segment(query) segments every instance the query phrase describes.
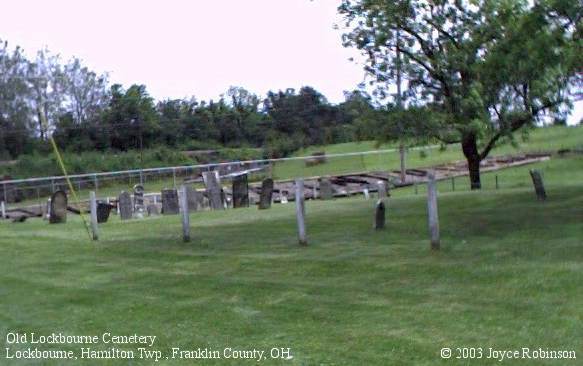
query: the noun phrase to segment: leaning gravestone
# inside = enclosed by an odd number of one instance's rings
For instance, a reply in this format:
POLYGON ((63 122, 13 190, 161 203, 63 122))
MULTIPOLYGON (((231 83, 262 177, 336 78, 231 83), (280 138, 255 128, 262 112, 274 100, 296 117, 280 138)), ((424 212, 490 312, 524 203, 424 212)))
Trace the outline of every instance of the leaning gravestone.
POLYGON ((546 192, 544 186, 543 179, 541 174, 540 171, 536 170, 530 170, 530 174, 535 188, 535 192, 538 199, 543 201, 546 200, 546 192))
POLYGON ((214 170, 216 171, 203 172, 203 180, 205 184, 210 205, 211 209, 216 210, 224 209, 222 187, 221 189, 220 179, 218 171, 214 170))
POLYGON ((329 200, 333 198, 333 188, 330 179, 326 178, 321 178, 318 180, 320 191, 320 196, 322 200, 329 200))
POLYGON ((144 210, 144 189, 143 185, 139 184, 135 184, 133 188, 134 194, 134 212, 143 212, 144 210))
POLYGON ((373 226, 374 230, 379 230, 384 229, 385 225, 385 214, 386 210, 385 208, 385 204, 382 199, 379 199, 376 204, 375 207, 375 220, 373 226))
POLYGON ((248 178, 247 174, 243 174, 245 175, 240 175, 233 178, 232 186, 233 208, 249 207, 249 197, 248 182, 248 178))
POLYGON ((66 193, 60 190, 54 193, 51 197, 50 210, 49 223, 51 224, 62 223, 66 223, 68 201, 66 193))
POLYGON ((133 211, 132 208, 132 202, 131 197, 129 193, 124 191, 119 195, 118 200, 118 205, 119 215, 121 220, 127 220, 132 218, 133 211))
POLYGON ((186 191, 187 200, 188 208, 189 212, 193 212, 198 210, 199 208, 200 196, 202 195, 191 185, 187 185, 185 189, 186 191))
POLYGON ((179 202, 177 190, 173 189, 165 189, 161 191, 162 201, 162 214, 167 215, 175 215, 179 213, 179 202))
POLYGON ((103 223, 107 222, 111 211, 112 207, 109 203, 97 201, 97 222, 99 223, 103 223))
POLYGON ((259 209, 268 209, 271 207, 273 192, 274 183, 272 178, 267 178, 263 180, 262 185, 261 192, 260 196, 259 209))

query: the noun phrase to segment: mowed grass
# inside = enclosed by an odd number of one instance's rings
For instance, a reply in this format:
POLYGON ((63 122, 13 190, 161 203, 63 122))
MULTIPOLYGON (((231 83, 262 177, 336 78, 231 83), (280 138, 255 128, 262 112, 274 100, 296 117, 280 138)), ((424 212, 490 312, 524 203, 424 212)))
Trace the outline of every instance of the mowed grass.
MULTIPOLYGON (((90 243, 77 217, 70 217, 68 224, 52 225, 37 219, 22 224, 0 223, 0 333, 3 337, 9 331, 76 334, 150 334, 158 337, 154 347, 169 354, 171 346, 185 349, 208 348, 221 351, 226 347, 269 350, 273 347, 290 347, 294 358, 288 361, 267 360, 260 364, 317 365, 421 365, 450 364, 493 365, 497 360, 440 360, 441 347, 475 347, 503 349, 545 348, 577 351, 577 360, 511 360, 512 365, 580 364, 583 353, 583 157, 573 157, 532 165, 544 172, 549 201, 536 202, 526 167, 509 170, 502 190, 487 189, 480 192, 448 191, 441 182, 439 200, 442 249, 438 252, 429 250, 424 195, 396 193, 388 202, 388 224, 385 231, 372 231, 373 201, 356 198, 307 202, 308 247, 297 246, 294 205, 274 205, 271 210, 243 209, 191 214, 192 243, 181 242, 179 215, 122 222, 115 216, 101 227, 101 241, 90 243)), ((137 360, 101 360, 98 365, 148 364, 152 362, 137 360)), ((202 364, 252 364, 256 361, 202 360, 202 364)), ((190 361, 163 360, 157 364, 186 364, 190 361)), ((60 364, 33 361, 28 364, 60 364)))
MULTIPOLYGON (((378 170, 400 170, 400 156, 398 151, 375 154, 328 158, 328 163, 309 167, 306 167, 304 161, 287 161, 275 164, 273 174, 276 179, 290 179, 298 177, 306 177, 378 170)), ((515 155, 525 153, 556 153, 559 149, 574 148, 583 149, 583 126, 568 127, 558 126, 535 128, 524 138, 517 134, 516 138, 517 146, 502 143, 490 152, 490 156, 505 155, 515 155)), ((408 151, 406 157, 407 168, 429 167, 434 165, 457 161, 465 161, 460 144, 450 144, 443 150, 437 147, 429 148, 413 148, 408 151)), ((374 141, 365 141, 312 147, 298 151, 294 156, 307 156, 317 151, 323 151, 329 154, 337 154, 392 149, 398 149, 397 144, 387 144, 379 146, 374 141)))

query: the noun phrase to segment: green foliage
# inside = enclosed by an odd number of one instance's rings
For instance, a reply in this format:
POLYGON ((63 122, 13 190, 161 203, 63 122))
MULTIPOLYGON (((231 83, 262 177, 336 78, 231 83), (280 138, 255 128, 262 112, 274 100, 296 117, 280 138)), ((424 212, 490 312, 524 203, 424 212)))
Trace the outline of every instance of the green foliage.
MULTIPOLYGON (((344 39, 345 46, 359 48, 368 58, 365 70, 374 77, 377 88, 375 92, 378 97, 388 97, 389 84, 395 83, 400 66, 404 78, 409 81, 406 97, 410 106, 424 106, 439 114, 440 128, 425 130, 435 132, 435 136, 445 142, 461 142, 468 162, 475 167, 472 183, 479 187, 479 161, 487 156, 498 140, 525 126, 532 125, 544 114, 563 115, 570 108, 574 93, 581 84, 581 75, 576 72, 583 66, 581 15, 583 10, 580 0, 504 1, 488 1, 448 0, 436 2, 420 1, 394 1, 344 0, 338 10, 345 17, 347 30, 344 39), (399 63, 398 53, 404 58, 399 63)), ((401 128, 396 135, 406 138, 411 135, 401 128)), ((394 135, 387 132, 381 138, 394 135)))

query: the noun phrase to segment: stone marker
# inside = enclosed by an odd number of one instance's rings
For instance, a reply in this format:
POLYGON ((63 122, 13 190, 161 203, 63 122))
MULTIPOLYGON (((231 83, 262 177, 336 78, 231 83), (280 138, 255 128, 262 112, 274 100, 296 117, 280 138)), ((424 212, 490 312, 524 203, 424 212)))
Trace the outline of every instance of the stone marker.
POLYGON ((320 198, 323 200, 329 200, 333 198, 333 189, 332 184, 329 178, 319 178, 318 181, 320 193, 320 198))
POLYGON ((430 236, 431 249, 438 250, 440 249, 440 244, 439 221, 438 217, 437 194, 437 188, 435 178, 435 174, 432 170, 428 174, 427 199, 428 217, 428 221, 430 236))
POLYGON ((233 208, 249 207, 249 201, 248 178, 248 174, 243 174, 245 175, 240 175, 233 178, 232 187, 232 194, 233 208))
POLYGON ((203 172, 203 180, 205 184, 207 190, 207 194, 209 199, 209 204, 212 210, 217 210, 224 209, 223 194, 220 182, 219 171, 210 171, 208 172, 203 172))
POLYGON ((191 185, 186 185, 185 187, 188 206, 188 211, 190 212, 194 212, 198 210, 199 210, 199 203, 201 199, 199 197, 202 195, 191 185))
POLYGON ((540 171, 536 170, 530 170, 530 174, 532 179, 533 184, 535 188, 535 192, 538 200, 542 200, 542 201, 546 200, 546 192, 544 186, 543 179, 541 174, 540 171))
POLYGON ((378 199, 385 199, 387 196, 387 191, 386 184, 384 181, 380 180, 378 182, 377 180, 378 199))
POLYGON ((305 222, 305 208, 304 187, 304 183, 303 179, 296 179, 295 184, 295 194, 296 212, 298 231, 299 244, 304 246, 308 244, 307 239, 306 229, 305 222))
POLYGON ((4 219, 6 218, 6 213, 5 204, 3 200, 1 203, 0 201, 0 210, 1 218, 4 219))
POLYGON ((379 199, 376 204, 375 207, 375 219, 373 225, 374 230, 379 230, 384 229, 385 225, 385 204, 383 200, 379 199))
POLYGON ((162 215, 175 215, 179 213, 179 203, 178 194, 175 189, 165 189, 161 191, 162 201, 162 215))
POLYGON ((92 237, 94 241, 97 241, 99 236, 98 228, 97 211, 97 205, 96 196, 94 191, 90 191, 90 221, 91 227, 92 237))
POLYGON ((273 188, 274 184, 273 179, 269 178, 267 178, 263 180, 262 185, 260 196, 259 209, 268 209, 271 207, 273 192, 273 188))
POLYGON ((121 220, 128 220, 132 218, 132 202, 130 194, 124 191, 119 195, 118 200, 118 209, 119 215, 121 220))
POLYGON ((51 203, 49 221, 50 224, 62 223, 66 223, 68 201, 66 193, 60 190, 54 193, 51 197, 51 203))
POLYGON ((134 212, 143 212, 144 210, 144 189, 143 185, 139 184, 135 184, 133 188, 134 196, 134 212))
POLYGON ((107 222, 112 208, 113 207, 110 203, 98 201, 97 204, 97 222, 99 223, 103 223, 107 222))
POLYGON ((156 216, 160 214, 160 212, 158 204, 154 204, 156 203, 147 205, 147 212, 148 216, 156 216))
POLYGON ((183 241, 186 242, 190 241, 190 226, 189 213, 188 196, 187 187, 183 185, 180 188, 180 193, 179 197, 180 203, 180 210, 182 214, 182 221, 183 241))

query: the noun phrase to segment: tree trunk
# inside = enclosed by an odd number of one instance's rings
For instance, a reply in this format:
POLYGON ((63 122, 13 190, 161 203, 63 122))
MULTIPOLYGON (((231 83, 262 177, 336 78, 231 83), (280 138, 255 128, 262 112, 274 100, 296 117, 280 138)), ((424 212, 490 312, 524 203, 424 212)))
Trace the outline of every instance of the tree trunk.
POLYGON ((462 149, 465 157, 467 158, 471 187, 472 190, 481 189, 480 172, 480 155, 477 148, 476 135, 470 134, 463 137, 462 142, 462 149))

